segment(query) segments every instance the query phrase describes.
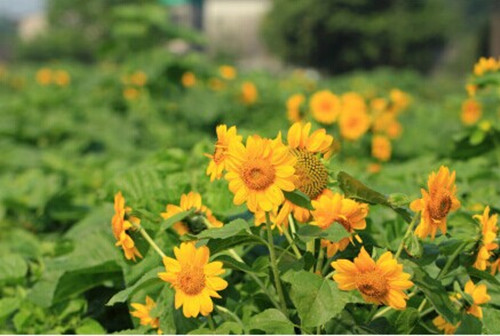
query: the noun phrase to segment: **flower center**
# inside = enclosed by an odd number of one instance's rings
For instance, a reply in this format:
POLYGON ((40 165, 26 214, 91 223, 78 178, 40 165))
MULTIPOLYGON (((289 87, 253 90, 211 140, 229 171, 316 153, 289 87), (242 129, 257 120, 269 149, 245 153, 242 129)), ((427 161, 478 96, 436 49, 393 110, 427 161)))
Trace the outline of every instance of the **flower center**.
POLYGON ((190 295, 196 295, 200 293, 205 287, 206 278, 204 272, 203 268, 189 265, 182 265, 182 268, 180 272, 177 277, 177 285, 185 294, 190 295))
POLYGON ((295 166, 295 173, 297 178, 296 185, 299 190, 308 195, 310 199, 314 199, 321 194, 322 191, 326 188, 328 180, 328 173, 325 167, 317 157, 312 153, 305 150, 298 150, 296 149, 291 152, 297 159, 295 166))
POLYGON ((241 172, 241 176, 244 182, 250 189, 257 190, 264 190, 271 185, 274 181, 276 176, 274 167, 272 166, 270 162, 260 159, 261 160, 250 161, 245 164, 241 172))
POLYGON ((386 295, 388 291, 387 284, 385 278, 379 272, 375 271, 370 272, 358 274, 355 281, 357 287, 360 292, 370 297, 378 298, 379 299, 386 295))
POLYGON ((329 101, 323 101, 320 106, 323 111, 327 111, 331 109, 331 105, 329 101))
POLYGON ((445 193, 440 193, 433 198, 431 194, 431 200, 428 206, 428 210, 432 219, 436 220, 440 220, 446 217, 449 212, 451 208, 452 203, 451 198, 447 192, 443 192, 445 193))

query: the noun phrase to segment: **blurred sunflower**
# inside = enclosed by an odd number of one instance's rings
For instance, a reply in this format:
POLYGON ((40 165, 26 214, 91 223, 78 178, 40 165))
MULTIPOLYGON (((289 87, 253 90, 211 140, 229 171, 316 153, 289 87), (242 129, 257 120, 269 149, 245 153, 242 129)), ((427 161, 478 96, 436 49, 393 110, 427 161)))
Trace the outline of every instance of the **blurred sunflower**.
POLYGON ((192 191, 187 194, 183 194, 181 197, 179 206, 171 204, 166 205, 166 212, 161 213, 161 215, 165 220, 179 213, 193 209, 195 211, 193 215, 187 217, 182 221, 175 223, 173 227, 179 235, 183 235, 187 233, 193 234, 197 234, 206 229, 210 226, 215 227, 222 227, 223 223, 217 220, 210 209, 202 204, 202 198, 200 194, 192 191))
POLYGON ((479 251, 477 255, 476 260, 473 266, 480 270, 486 270, 489 258, 493 255, 492 251, 498 248, 498 245, 495 241, 497 237, 498 228, 497 226, 498 214, 496 214, 491 216, 489 215, 490 209, 488 205, 484 210, 483 215, 475 215, 474 218, 479 220, 481 225, 481 231, 482 235, 481 244, 479 251))
POLYGON ((241 93, 240 97, 244 104, 248 105, 252 105, 253 104, 257 101, 258 97, 258 92, 256 87, 253 83, 249 81, 246 81, 242 84, 241 89, 241 93))
POLYGON ((294 94, 288 98, 286 103, 288 120, 291 122, 298 122, 302 120, 304 116, 303 115, 301 108, 304 103, 306 98, 303 94, 294 94))
POLYGON ((121 246, 124 251, 125 256, 127 260, 135 260, 136 255, 142 259, 142 256, 136 247, 134 242, 130 236, 128 235, 126 231, 133 228, 133 224, 140 225, 140 219, 134 216, 127 215, 133 210, 129 207, 125 207, 125 200, 120 190, 114 197, 114 207, 115 213, 113 216, 111 221, 113 234, 117 240, 116 246, 121 246))
POLYGON ((71 80, 68 72, 64 70, 57 70, 53 72, 53 79, 54 83, 58 85, 58 86, 65 87, 69 85, 71 80))
POLYGON ((491 57, 489 58, 481 57, 475 65, 473 71, 475 76, 482 76, 484 73, 489 72, 494 72, 500 69, 500 61, 497 61, 495 58, 491 57))
POLYGON ((443 234, 446 234, 446 228, 447 216, 449 212, 460 208, 460 203, 456 197, 455 172, 451 173, 447 167, 441 166, 437 174, 432 172, 428 180, 428 191, 421 188, 422 198, 412 201, 410 207, 413 211, 422 212, 420 222, 415 231, 415 235, 423 239, 430 235, 433 240, 439 228, 443 234))
POLYGON ((236 69, 232 66, 227 65, 223 65, 219 67, 219 70, 221 77, 227 80, 232 80, 236 78, 237 73, 236 69))
POLYGON ((48 68, 42 68, 38 70, 36 74, 36 80, 40 85, 45 86, 51 84, 52 80, 52 70, 48 68))
POLYGON ((365 301, 379 305, 384 304, 389 306, 397 310, 402 310, 406 308, 406 301, 408 297, 403 291, 412 287, 414 283, 409 280, 411 275, 403 271, 403 266, 394 259, 391 252, 386 252, 375 262, 362 246, 360 253, 352 262, 346 259, 340 259, 331 263, 332 267, 336 270, 332 278, 337 282, 339 289, 344 290, 353 290, 357 289, 361 294, 365 301))
POLYGON ((183 305, 183 313, 185 317, 196 317, 201 313, 204 317, 213 311, 213 306, 212 297, 222 298, 217 292, 225 289, 229 284, 219 276, 225 272, 222 262, 217 261, 209 263, 210 250, 205 245, 198 248, 191 242, 184 242, 178 247, 174 247, 174 253, 176 258, 164 257, 162 261, 167 271, 158 273, 158 276, 164 281, 169 282, 175 290, 175 308, 178 309, 183 305))
POLYGON ((339 98, 334 94, 328 90, 323 90, 317 92, 313 94, 310 100, 310 108, 313 118, 317 121, 324 124, 330 124, 334 123, 337 119, 341 111, 341 102, 339 98))
POLYGON ((188 88, 192 87, 196 85, 196 77, 194 73, 192 72, 184 72, 181 78, 181 82, 184 87, 188 88))
POLYGON ((462 103, 462 107, 461 120, 464 125, 472 125, 476 123, 481 117, 482 113, 482 108, 481 104, 474 99, 472 98, 466 100, 462 103))
POLYGON ((372 156, 380 161, 387 161, 390 159, 391 155, 392 148, 391 143, 387 137, 380 135, 374 135, 372 138, 372 148, 371 150, 372 156))

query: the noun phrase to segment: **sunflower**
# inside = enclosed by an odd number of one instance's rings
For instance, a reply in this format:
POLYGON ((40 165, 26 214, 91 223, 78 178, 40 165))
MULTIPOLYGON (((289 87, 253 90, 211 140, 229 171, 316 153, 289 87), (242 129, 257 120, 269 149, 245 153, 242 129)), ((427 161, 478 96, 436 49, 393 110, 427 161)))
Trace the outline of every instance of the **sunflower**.
POLYGON ((460 203, 456 197, 455 172, 451 173, 447 167, 441 166, 437 174, 432 172, 428 180, 428 191, 421 188, 422 198, 412 201, 410 207, 413 211, 422 212, 420 222, 415 231, 416 235, 424 240, 429 234, 434 240, 438 227, 444 235, 446 232, 446 228, 447 216, 449 212, 460 208, 460 203))
POLYGON ((391 155, 392 148, 391 143, 387 137, 380 135, 375 135, 372 139, 372 156, 380 161, 387 161, 390 159, 391 155))
POLYGON ((483 215, 475 215, 474 218, 478 219, 481 225, 482 237, 481 246, 478 253, 476 260, 473 266, 480 270, 486 270, 487 265, 490 258, 493 254, 490 252, 498 248, 498 244, 494 242, 497 236, 498 229, 497 225, 498 215, 496 214, 491 216, 489 215, 490 209, 488 205, 484 210, 483 215))
POLYGON ((482 109, 481 104, 474 99, 473 98, 469 98, 463 102, 462 107, 461 120, 464 125, 472 125, 476 123, 481 117, 482 113, 482 109))
POLYGON ((194 73, 192 72, 186 72, 182 75, 181 80, 181 82, 184 87, 189 88, 194 86, 195 84, 196 86, 196 77, 194 73))
MULTIPOLYGON (((324 229, 335 223, 341 224, 349 233, 353 234, 355 230, 364 230, 366 227, 366 217, 368 213, 368 205, 363 203, 359 203, 353 200, 346 198, 341 194, 328 192, 322 195, 318 199, 311 202, 314 209, 312 213, 314 220, 310 223, 324 229)), ((337 242, 331 242, 327 240, 322 240, 321 245, 327 248, 327 256, 331 257, 339 251, 343 251, 352 241, 352 236, 343 239, 337 242)), ((359 237, 355 234, 356 240, 361 241, 359 237)))
MULTIPOLYGON (((271 229, 273 230, 277 227, 280 233, 281 235, 285 227, 285 230, 288 226, 288 218, 280 218, 279 215, 277 208, 276 208, 269 212, 269 215, 271 223, 271 229)), ((266 223, 266 212, 261 210, 260 210, 254 213, 254 222, 255 226, 259 226, 266 223)))
POLYGON ((295 189, 294 178, 296 158, 292 155, 287 147, 283 145, 279 139, 272 140, 268 139, 264 139, 257 136, 251 136, 247 138, 246 146, 239 142, 232 142, 229 146, 228 157, 226 165, 227 172, 225 177, 229 182, 229 188, 234 194, 234 204, 238 205, 242 204, 246 201, 250 211, 255 212, 259 210, 270 211, 274 208, 282 204, 285 200, 283 191, 292 191, 295 189))
POLYGON ((142 87, 143 86, 147 83, 147 75, 142 71, 137 71, 131 75, 130 78, 130 82, 134 85, 142 87))
POLYGON ((484 73, 489 72, 494 72, 500 69, 500 61, 497 61, 495 58, 491 57, 489 58, 481 57, 478 61, 474 66, 474 70, 473 71, 475 76, 482 76, 484 73))
POLYGON ((58 85, 58 86, 65 87, 69 85, 71 79, 67 71, 63 70, 57 70, 53 72, 53 79, 54 83, 58 85))
POLYGON ((406 308, 406 300, 408 297, 403 291, 413 286, 413 282, 409 280, 411 275, 403 271, 403 266, 394 259, 391 252, 386 252, 375 262, 362 246, 360 253, 352 262, 345 259, 340 259, 330 264, 336 271, 332 278, 337 282, 339 289, 344 290, 352 290, 357 289, 361 294, 365 301, 379 305, 380 304, 388 305, 394 309, 401 310, 406 308))
POLYGON ((210 175, 210 180, 213 181, 222 177, 223 172, 225 168, 225 161, 227 157, 227 153, 228 149, 230 143, 235 141, 240 142, 242 141, 242 136, 238 135, 237 132, 236 126, 232 126, 228 129, 226 125, 222 124, 217 126, 216 131, 217 137, 217 141, 215 145, 215 149, 213 155, 207 154, 204 155, 211 159, 207 168, 206 173, 208 175, 210 175))
POLYGON ((219 67, 220 76, 221 75, 223 79, 230 80, 236 78, 237 73, 236 69, 232 66, 227 65, 223 65, 219 67))
POLYGON ((213 303, 211 297, 221 298, 217 291, 221 291, 227 287, 228 283, 218 275, 224 274, 223 263, 218 261, 208 263, 210 252, 207 246, 203 246, 196 248, 193 242, 186 243, 181 243, 180 247, 174 247, 175 259, 168 257, 164 257, 163 261, 166 271, 158 273, 159 278, 170 283, 175 290, 175 308, 178 309, 183 305, 183 313, 185 317, 196 317, 201 313, 204 317, 213 311, 213 303))
POLYGON ((140 95, 140 91, 137 89, 133 87, 128 87, 130 88, 125 88, 123 91, 123 96, 126 100, 130 100, 130 101, 138 99, 140 95))
POLYGON ((490 295, 487 294, 487 288, 485 284, 475 285, 470 279, 466 284, 464 288, 464 292, 470 295, 473 300, 473 304, 467 309, 467 313, 473 315, 479 319, 483 318, 482 308, 479 306, 490 301, 491 299, 490 295))
MULTIPOLYGON (((311 123, 302 124, 298 122, 292 125, 287 134, 287 141, 292 154, 296 157, 295 172, 295 187, 306 194, 311 200, 316 199, 326 190, 328 179, 328 172, 325 166, 317 155, 329 156, 334 137, 326 134, 325 129, 319 129, 310 134, 311 123)), ((310 210, 300 207, 287 200, 286 200, 279 212, 277 219, 280 223, 286 220, 289 214, 293 212, 295 218, 300 222, 305 222, 309 220, 310 216, 310 210)))
POLYGON ((454 325, 445 320, 442 316, 438 315, 437 317, 433 319, 433 323, 438 330, 442 330, 445 334, 450 335, 455 334, 455 333, 457 329, 460 324, 460 322, 456 325, 454 325))
POLYGON ((361 109, 343 109, 340 115, 339 120, 340 133, 343 138, 353 141, 358 139, 366 133, 370 126, 371 121, 370 117, 365 110, 361 109))
POLYGON ((496 275, 497 272, 500 271, 500 258, 499 256, 496 260, 491 263, 491 268, 490 272, 492 275, 496 275))
POLYGON ((142 256, 136 247, 134 242, 130 236, 128 235, 126 231, 133 228, 133 224, 140 225, 140 219, 134 216, 127 215, 133 210, 129 207, 125 207, 125 200, 120 190, 114 197, 114 207, 115 213, 113 216, 111 221, 113 234, 117 240, 116 246, 120 246, 123 248, 126 259, 135 261, 136 256, 142 258, 142 256))
POLYGON ((478 87, 477 85, 473 84, 466 84, 465 88, 469 97, 474 97, 477 91, 478 87))
POLYGON ((253 83, 249 81, 246 81, 242 84, 241 89, 241 96, 240 94, 241 99, 245 105, 251 105, 255 103, 257 101, 258 97, 258 92, 256 87, 253 83))
POLYGON ((330 124, 334 123, 337 119, 340 113, 341 109, 341 103, 339 98, 334 94, 328 90, 323 90, 315 93, 311 98, 310 103, 310 107, 313 118, 317 121, 324 124, 330 124))
POLYGON ((38 70, 36 74, 36 80, 40 85, 45 86, 51 84, 53 75, 52 70, 48 68, 42 68, 38 70))
POLYGON ((222 227, 223 223, 217 220, 213 215, 211 210, 202 204, 202 199, 200 194, 192 191, 187 194, 182 194, 179 206, 171 204, 166 205, 166 212, 161 213, 161 215, 165 220, 179 213, 193 209, 195 210, 194 214, 181 221, 174 224, 173 227, 179 235, 183 235, 187 233, 195 234, 199 233, 207 228, 207 221, 211 227, 222 227))
POLYGON ((286 104, 287 108, 287 115, 290 122, 298 122, 302 120, 303 118, 303 114, 301 110, 301 107, 305 101, 305 96, 302 94, 295 94, 291 96, 287 100, 286 104))
POLYGON ((404 91, 395 88, 390 91, 389 95, 394 107, 393 111, 397 113, 405 109, 409 106, 410 102, 410 96, 406 93, 404 91))
POLYGON ((158 334, 162 333, 159 327, 159 318, 154 318, 150 316, 151 312, 156 306, 155 301, 148 296, 146 296, 146 304, 135 303, 131 303, 131 305, 136 311, 131 311, 131 315, 140 319, 140 324, 146 326, 148 325, 155 329, 158 329, 158 334))

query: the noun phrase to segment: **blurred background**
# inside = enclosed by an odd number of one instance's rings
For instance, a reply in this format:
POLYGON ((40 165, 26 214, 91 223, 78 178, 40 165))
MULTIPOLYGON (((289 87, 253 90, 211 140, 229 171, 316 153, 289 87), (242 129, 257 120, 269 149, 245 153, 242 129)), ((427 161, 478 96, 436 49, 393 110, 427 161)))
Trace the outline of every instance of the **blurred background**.
POLYGON ((412 68, 424 73, 434 74, 463 75, 480 56, 500 55, 500 1, 490 0, 381 0, 375 1, 361 0, 142 0, 0 0, 0 59, 7 61, 27 60, 32 61, 49 61, 69 58, 76 61, 89 63, 105 59, 122 59, 147 49, 160 47, 171 52, 182 53, 192 49, 205 52, 215 59, 235 62, 242 67, 278 70, 292 66, 311 67, 330 74, 384 66, 412 68))

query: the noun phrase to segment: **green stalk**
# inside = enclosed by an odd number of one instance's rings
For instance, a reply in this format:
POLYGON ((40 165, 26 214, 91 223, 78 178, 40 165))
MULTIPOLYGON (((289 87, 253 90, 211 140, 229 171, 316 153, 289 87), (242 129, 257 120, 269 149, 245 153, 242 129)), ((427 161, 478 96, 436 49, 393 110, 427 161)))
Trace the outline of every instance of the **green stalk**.
POLYGON ((302 256, 293 239, 290 235, 287 228, 283 228, 283 232, 285 236, 285 237, 290 245, 297 258, 301 258, 302 256))
POLYGON ((319 249, 318 262, 317 260, 316 271, 318 272, 322 272, 323 263, 325 254, 325 249, 320 245, 319 249))
POLYGON ((394 258, 397 259, 398 259, 404 247, 404 243, 407 238, 409 237, 412 232, 415 225, 419 217, 419 213, 416 213, 413 218, 407 229, 404 236, 401 241, 397 251, 394 258))
POLYGON ((288 313, 285 299, 279 275, 278 267, 277 266, 276 257, 273 238, 270 217, 269 212, 266 212, 266 223, 267 235, 269 247, 270 259, 270 263, 273 275, 281 309, 285 316, 288 317, 288 313))
POLYGON ((139 225, 135 224, 133 224, 134 229, 138 230, 139 232, 145 239, 155 251, 159 254, 162 259, 167 256, 165 254, 164 252, 163 252, 149 235, 144 228, 139 225))

